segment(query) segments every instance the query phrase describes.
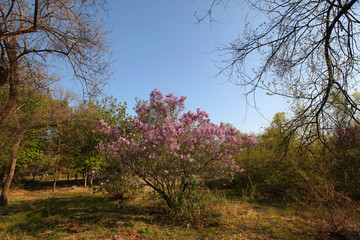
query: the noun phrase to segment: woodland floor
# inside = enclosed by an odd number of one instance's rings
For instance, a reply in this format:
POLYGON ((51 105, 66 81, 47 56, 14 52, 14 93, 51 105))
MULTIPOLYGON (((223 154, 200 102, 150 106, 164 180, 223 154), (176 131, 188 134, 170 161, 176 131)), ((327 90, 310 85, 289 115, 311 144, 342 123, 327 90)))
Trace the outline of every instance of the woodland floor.
MULTIPOLYGON (((12 190, 9 200, 9 206, 0 209, 0 239, 137 239, 277 239, 329 239, 326 214, 320 212, 316 209, 304 206, 286 206, 282 204, 262 204, 236 197, 228 197, 226 201, 218 202, 215 206, 211 206, 218 214, 209 218, 205 217, 195 224, 175 223, 169 219, 162 201, 148 194, 144 194, 135 199, 126 201, 111 201, 105 196, 99 193, 94 194, 92 190, 74 184, 80 182, 70 182, 64 181, 58 182, 56 193, 52 192, 52 183, 25 184, 22 189, 12 190)), ((348 226, 354 229, 360 229, 360 219, 349 219, 348 226)))

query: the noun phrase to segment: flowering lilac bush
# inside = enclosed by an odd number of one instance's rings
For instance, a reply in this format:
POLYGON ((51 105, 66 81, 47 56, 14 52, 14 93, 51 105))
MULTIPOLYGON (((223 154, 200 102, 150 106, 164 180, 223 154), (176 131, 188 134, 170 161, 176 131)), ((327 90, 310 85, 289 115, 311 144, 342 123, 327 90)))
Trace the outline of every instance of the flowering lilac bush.
POLYGON ((185 108, 184 102, 186 98, 183 96, 179 98, 171 94, 164 96, 156 89, 151 92, 149 102, 139 103, 136 112, 138 116, 130 121, 130 132, 123 132, 117 127, 111 127, 102 120, 97 127, 106 137, 107 141, 101 143, 100 149, 105 152, 116 162, 124 168, 130 169, 148 185, 156 191, 163 197, 170 209, 177 203, 189 197, 193 190, 203 182, 223 178, 233 178, 235 173, 242 170, 236 163, 234 158, 243 152, 243 146, 251 146, 257 143, 256 139, 252 136, 246 135, 240 138, 238 137, 239 133, 235 128, 226 128, 226 124, 217 125, 211 122, 207 113, 198 109, 195 113, 190 111, 181 114, 185 108))

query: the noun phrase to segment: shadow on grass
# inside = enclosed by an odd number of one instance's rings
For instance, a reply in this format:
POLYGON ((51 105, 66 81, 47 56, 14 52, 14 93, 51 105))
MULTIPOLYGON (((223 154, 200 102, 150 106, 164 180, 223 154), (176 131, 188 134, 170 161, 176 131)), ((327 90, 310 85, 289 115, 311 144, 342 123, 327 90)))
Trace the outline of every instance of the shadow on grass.
POLYGON ((93 195, 87 196, 76 196, 64 198, 51 198, 40 200, 33 200, 23 201, 19 203, 11 204, 7 207, 0 209, 0 231, 9 236, 27 236, 37 238, 46 238, 46 234, 51 233, 57 233, 61 236, 68 234, 80 233, 86 231, 111 231, 119 227, 131 227, 135 224, 140 223, 151 224, 157 221, 155 217, 163 214, 160 206, 142 205, 135 205, 122 202, 111 202, 104 197, 93 195))

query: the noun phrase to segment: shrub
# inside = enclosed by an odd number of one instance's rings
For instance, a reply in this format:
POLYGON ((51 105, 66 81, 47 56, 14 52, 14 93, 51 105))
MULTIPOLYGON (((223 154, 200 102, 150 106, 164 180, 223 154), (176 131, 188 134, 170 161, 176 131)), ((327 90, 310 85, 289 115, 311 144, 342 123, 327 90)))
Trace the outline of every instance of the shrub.
POLYGON ((211 122, 207 113, 198 109, 196 113, 190 111, 180 115, 185 108, 184 103, 186 97, 177 98, 173 94, 169 94, 164 98, 161 92, 156 89, 150 94, 150 100, 149 104, 145 102, 139 103, 136 109, 137 117, 131 120, 129 132, 121 131, 117 126, 111 127, 102 120, 97 127, 106 137, 107 141, 102 142, 100 148, 114 164, 139 177, 149 186, 159 193, 170 208, 176 208, 178 204, 191 198, 193 189, 203 182, 225 178, 232 179, 235 173, 240 171, 240 167, 235 161, 235 157, 241 154, 245 146, 256 145, 257 141, 253 136, 246 135, 238 137, 239 131, 232 127, 228 128, 224 123, 217 125, 211 122))
POLYGON ((178 202, 169 210, 168 215, 169 219, 166 219, 174 224, 189 227, 195 228, 199 228, 213 226, 217 226, 220 220, 223 213, 221 206, 227 203, 227 200, 224 195, 223 195, 218 192, 213 193, 207 190, 196 190, 187 198, 182 199, 178 202))

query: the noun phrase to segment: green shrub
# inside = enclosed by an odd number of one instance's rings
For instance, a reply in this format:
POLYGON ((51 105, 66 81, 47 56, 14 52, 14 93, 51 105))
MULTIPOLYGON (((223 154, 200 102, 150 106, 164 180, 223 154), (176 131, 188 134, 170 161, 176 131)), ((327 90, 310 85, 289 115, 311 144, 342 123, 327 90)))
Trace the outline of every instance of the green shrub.
POLYGON ((223 214, 219 206, 220 205, 226 204, 227 201, 224 195, 219 192, 212 192, 205 190, 197 190, 192 193, 188 198, 183 198, 174 205, 168 212, 168 216, 170 220, 173 224, 180 225, 188 227, 197 228, 212 226, 218 226, 220 218, 223 214))
POLYGON ((131 199, 136 198, 137 194, 141 192, 144 188, 145 184, 137 177, 127 173, 123 172, 117 173, 104 175, 95 188, 94 186, 94 191, 100 191, 104 192, 108 195, 110 199, 114 200, 125 199, 131 199))

